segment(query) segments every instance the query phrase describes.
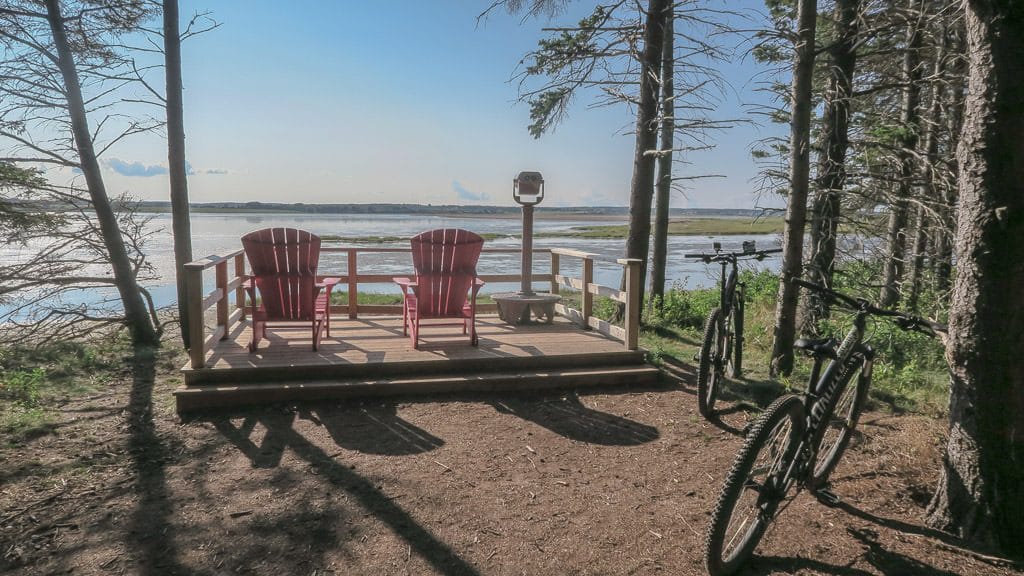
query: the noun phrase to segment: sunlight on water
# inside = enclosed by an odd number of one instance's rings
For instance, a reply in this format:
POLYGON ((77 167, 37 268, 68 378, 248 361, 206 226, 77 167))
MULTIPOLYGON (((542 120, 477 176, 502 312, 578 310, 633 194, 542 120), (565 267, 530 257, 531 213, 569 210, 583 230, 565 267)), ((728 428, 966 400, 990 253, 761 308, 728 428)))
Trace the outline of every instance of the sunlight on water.
MULTIPOLYGON (((231 252, 240 249, 240 237, 250 231, 270 227, 292 227, 304 229, 319 235, 352 238, 376 236, 409 237, 425 230, 447 227, 467 228, 482 234, 507 234, 508 238, 487 241, 486 247, 518 248, 522 223, 518 218, 454 218, 418 215, 272 214, 214 214, 194 213, 191 219, 194 258, 231 252)), ((738 250, 744 240, 755 240, 759 248, 777 247, 779 240, 776 234, 740 236, 674 236, 669 238, 669 254, 667 286, 679 281, 689 288, 712 286, 717 280, 718 268, 683 258, 683 254, 709 250, 713 241, 720 241, 726 250, 738 250)), ((150 265, 154 268, 153 276, 142 281, 160 308, 175 303, 173 243, 170 214, 154 214, 147 228, 151 234, 145 248, 150 265)), ((538 238, 534 245, 539 248, 562 247, 600 254, 595 264, 595 281, 606 286, 618 287, 623 268, 614 261, 623 255, 624 239, 538 238)), ((401 253, 359 254, 359 271, 363 274, 407 275, 411 269, 411 256, 401 253)), ((518 254, 483 254, 478 264, 478 273, 484 274, 517 272, 520 266, 518 254)), ((575 226, 619 223, 575 220, 537 220, 535 224, 535 233, 568 230, 575 226)), ((320 274, 345 274, 346 254, 323 253, 320 265, 320 274)), ((117 297, 114 289, 82 291, 80 303, 91 304, 117 297)), ((10 263, 32 252, 9 246, 0 249, 0 256, 10 263)), ((580 274, 580 260, 563 257, 561 261, 562 273, 568 275, 580 274)), ((753 269, 779 269, 780 259, 776 257, 760 262, 745 263, 743 267, 753 269)), ((366 284, 359 287, 365 292, 398 293, 394 284, 366 284)), ((518 290, 519 284, 493 283, 485 286, 484 293, 518 290)), ((538 254, 534 260, 535 273, 546 273, 549 269, 548 255, 538 254)), ((204 277, 204 290, 208 292, 214 281, 212 268, 204 277)), ((407 243, 373 244, 366 247, 405 247, 407 243)), ((353 246, 343 240, 324 244, 331 246, 353 246)))

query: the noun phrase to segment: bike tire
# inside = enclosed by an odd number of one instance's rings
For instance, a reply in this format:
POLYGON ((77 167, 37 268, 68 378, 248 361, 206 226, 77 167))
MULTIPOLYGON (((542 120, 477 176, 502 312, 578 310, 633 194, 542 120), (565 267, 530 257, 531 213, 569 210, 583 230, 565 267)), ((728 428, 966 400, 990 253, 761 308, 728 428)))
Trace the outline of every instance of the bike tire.
POLYGON ((837 393, 838 399, 832 409, 823 418, 823 430, 818 441, 818 455, 807 484, 813 489, 826 485, 831 474, 839 462, 853 435, 861 413, 866 403, 870 384, 870 376, 866 376, 863 371, 863 360, 858 360, 859 365, 846 376, 841 390, 837 393), (849 384, 856 373, 857 384, 851 387, 849 384))
POLYGON ((709 313, 706 323, 703 340, 699 355, 697 381, 698 410, 700 414, 706 418, 712 417, 714 410, 714 405, 717 397, 719 382, 721 378, 715 367, 721 364, 721 350, 718 346, 718 330, 721 312, 720 308, 716 308, 709 313))
POLYGON ((740 378, 742 375, 742 358, 744 338, 743 332, 744 328, 744 317, 745 307, 743 299, 745 295, 741 292, 737 294, 738 302, 735 306, 733 312, 734 330, 732 347, 733 357, 727 373, 730 378, 740 378))
POLYGON ((720 492, 706 537, 705 564, 710 576, 726 576, 732 574, 746 562, 763 536, 777 509, 792 484, 786 485, 784 476, 797 456, 801 438, 805 429, 803 402, 799 396, 789 395, 776 399, 756 421, 737 455, 720 492), (740 506, 740 499, 754 494, 753 502, 740 506), (738 513, 742 522, 734 529, 730 529, 738 513), (761 472, 765 474, 759 485, 758 479, 761 472), (762 452, 768 458, 762 462, 762 452))

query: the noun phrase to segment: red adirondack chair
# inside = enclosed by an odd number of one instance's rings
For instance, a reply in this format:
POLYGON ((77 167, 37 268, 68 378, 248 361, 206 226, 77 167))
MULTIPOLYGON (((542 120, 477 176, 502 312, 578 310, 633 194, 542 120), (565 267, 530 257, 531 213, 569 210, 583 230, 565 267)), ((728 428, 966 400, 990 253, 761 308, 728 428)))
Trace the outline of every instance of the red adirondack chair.
POLYGON ((464 334, 468 332, 472 346, 478 345, 478 338, 475 326, 475 310, 477 294, 484 282, 476 276, 476 265, 483 246, 483 238, 472 232, 460 229, 445 228, 420 233, 411 239, 413 264, 415 271, 415 280, 403 277, 393 279, 403 290, 403 334, 411 334, 412 346, 417 349, 421 319, 436 318, 453 318, 459 320, 445 324, 462 324, 464 334), (471 296, 467 303, 467 293, 471 296))
POLYGON ((319 237, 306 231, 289 228, 269 228, 248 233, 240 239, 253 272, 243 285, 253 306, 252 323, 252 338, 249 345, 250 352, 256 351, 260 339, 265 337, 268 322, 281 323, 311 322, 314 350, 318 349, 323 330, 330 337, 330 322, 329 305, 331 289, 341 280, 337 278, 326 278, 317 282, 317 271, 321 242, 319 237), (260 299, 257 306, 257 293, 260 299))

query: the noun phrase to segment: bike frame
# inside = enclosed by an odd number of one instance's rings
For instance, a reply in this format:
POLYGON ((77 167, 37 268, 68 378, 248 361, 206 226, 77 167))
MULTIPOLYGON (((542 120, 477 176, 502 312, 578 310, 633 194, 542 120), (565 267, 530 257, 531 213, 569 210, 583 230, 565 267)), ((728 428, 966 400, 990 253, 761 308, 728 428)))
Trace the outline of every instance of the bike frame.
POLYGON ((735 293, 738 285, 742 291, 742 283, 738 281, 738 260, 734 257, 730 257, 720 262, 721 267, 720 282, 721 289, 720 296, 720 308, 723 312, 723 320, 731 311, 731 305, 735 297, 735 293), (731 268, 727 279, 726 269, 731 263, 731 268))
POLYGON ((862 343, 866 327, 866 322, 869 312, 861 309, 855 316, 853 325, 837 349, 836 354, 822 374, 821 369, 825 357, 816 355, 804 398, 806 425, 805 431, 797 448, 798 457, 794 459, 791 466, 782 477, 781 492, 788 491, 794 481, 802 485, 811 471, 825 430, 822 424, 825 419, 835 408, 840 385, 847 376, 843 369, 853 372, 862 365, 861 377, 870 380, 875 356, 874 349, 862 343))

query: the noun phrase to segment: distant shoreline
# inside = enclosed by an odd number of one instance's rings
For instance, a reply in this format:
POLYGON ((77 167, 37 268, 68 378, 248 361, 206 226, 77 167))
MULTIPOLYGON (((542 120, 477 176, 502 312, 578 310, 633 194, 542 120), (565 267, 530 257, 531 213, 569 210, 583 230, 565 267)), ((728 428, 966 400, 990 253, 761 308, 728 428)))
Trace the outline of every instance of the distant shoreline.
MULTIPOLYGON (((518 218, 521 213, 520 206, 389 204, 382 203, 368 204, 326 204, 239 202, 191 203, 190 210, 195 213, 291 214, 328 215, 344 214, 351 215, 416 215, 461 218, 518 218)), ((537 219, 558 219, 620 221, 625 222, 629 216, 629 208, 621 206, 569 207, 559 206, 539 206, 534 214, 537 219)), ((677 209, 670 210, 670 218, 747 218, 752 220, 765 215, 762 211, 755 209, 677 209)), ((169 202, 144 201, 139 203, 136 209, 141 212, 164 213, 171 211, 169 202)))

